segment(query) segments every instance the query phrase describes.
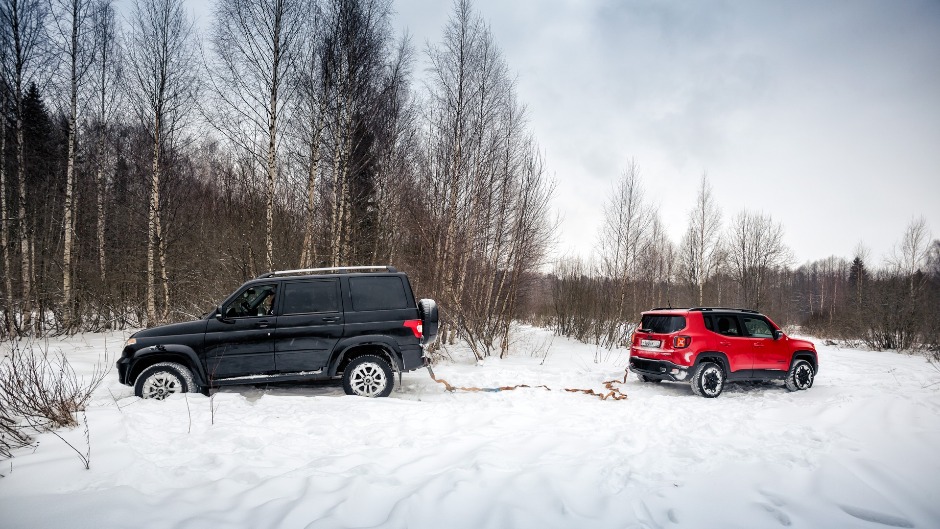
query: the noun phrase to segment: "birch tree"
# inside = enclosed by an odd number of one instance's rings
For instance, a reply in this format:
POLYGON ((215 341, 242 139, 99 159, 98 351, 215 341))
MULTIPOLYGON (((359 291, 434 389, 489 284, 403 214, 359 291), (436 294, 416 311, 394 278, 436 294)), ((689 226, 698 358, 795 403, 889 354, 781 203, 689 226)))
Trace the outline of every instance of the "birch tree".
POLYGON ((731 222, 728 235, 728 257, 733 275, 741 290, 742 302, 746 308, 760 310, 764 295, 765 283, 773 269, 787 265, 791 257, 789 250, 783 241, 783 227, 768 215, 757 213, 751 213, 745 210, 738 214, 731 222))
POLYGON ((274 209, 280 159, 281 132, 293 91, 283 89, 294 83, 309 21, 306 14, 310 4, 304 0, 220 0, 215 7, 215 23, 211 39, 215 57, 211 70, 214 91, 227 113, 221 129, 232 141, 252 155, 265 174, 265 266, 271 271, 274 267, 274 209))
POLYGON ((73 257, 75 233, 75 182, 77 139, 80 101, 85 96, 84 91, 88 73, 94 57, 93 49, 95 28, 92 17, 94 6, 92 0, 55 0, 52 4, 55 50, 60 57, 64 57, 64 67, 60 73, 61 83, 67 87, 66 111, 68 120, 65 195, 63 210, 63 228, 62 301, 65 327, 70 328, 75 311, 72 281, 74 274, 73 257))
POLYGON ((91 105, 92 124, 90 133, 94 136, 93 165, 96 194, 96 236, 99 278, 102 286, 106 284, 107 274, 107 258, 105 248, 106 212, 106 184, 105 171, 111 167, 112 157, 107 141, 109 130, 118 110, 121 92, 118 87, 123 79, 119 44, 115 19, 115 12, 111 0, 97 0, 92 13, 94 32, 93 54, 94 58, 90 79, 92 100, 91 105))
MULTIPOLYGON (((32 255, 31 227, 27 218, 27 190, 24 136, 23 102, 27 88, 32 84, 41 84, 49 66, 48 37, 46 30, 47 8, 42 0, 3 0, 0 4, 0 22, 4 27, 7 43, 5 60, 3 66, 3 77, 12 93, 14 112, 15 162, 17 179, 16 216, 20 250, 21 270, 22 328, 29 329, 32 319, 32 302, 33 296, 32 279, 34 275, 32 255)), ((12 276, 12 270, 8 269, 6 273, 12 276)), ((3 217, 9 219, 11 211, 3 217)))
POLYGON ((149 132, 152 143, 150 194, 148 210, 147 279, 146 310, 148 327, 165 320, 169 306, 169 290, 166 261, 165 242, 162 237, 160 187, 164 151, 167 143, 182 124, 182 120, 193 107, 197 86, 195 48, 192 37, 192 23, 185 14, 182 0, 137 0, 133 10, 128 48, 128 54, 133 86, 133 103, 141 123, 149 132), (158 272, 163 294, 163 313, 158 317, 156 306, 156 276, 158 272))
POLYGON ((721 230, 721 213, 714 200, 707 176, 703 174, 695 205, 689 214, 689 224, 681 245, 682 266, 688 281, 697 287, 698 293, 698 306, 704 306, 704 285, 717 271, 720 264, 721 251, 719 238, 721 230))

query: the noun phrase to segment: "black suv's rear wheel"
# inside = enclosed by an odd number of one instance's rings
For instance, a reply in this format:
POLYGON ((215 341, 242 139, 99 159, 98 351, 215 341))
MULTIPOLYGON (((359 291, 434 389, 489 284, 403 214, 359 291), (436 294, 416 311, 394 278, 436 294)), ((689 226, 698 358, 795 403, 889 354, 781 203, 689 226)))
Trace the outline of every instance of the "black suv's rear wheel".
POLYGON ((808 389, 812 386, 814 379, 814 371, 812 366, 808 361, 800 359, 794 362, 789 371, 785 380, 785 384, 788 390, 793 391, 804 390, 808 389))
POLYGON ((387 360, 374 355, 363 355, 353 360, 345 369, 343 375, 343 385, 346 395, 356 395, 366 397, 386 397, 390 395, 394 384, 393 372, 387 360))
POLYGON ((190 392, 195 389, 191 372, 187 367, 175 362, 161 362, 146 368, 138 376, 134 385, 136 396, 146 399, 150 398, 162 400, 173 394, 190 392))
POLYGON ((722 392, 725 380, 725 375, 723 369, 718 364, 711 362, 703 362, 696 367, 692 375, 691 384, 693 392, 697 395, 707 398, 713 398, 719 396, 722 392))

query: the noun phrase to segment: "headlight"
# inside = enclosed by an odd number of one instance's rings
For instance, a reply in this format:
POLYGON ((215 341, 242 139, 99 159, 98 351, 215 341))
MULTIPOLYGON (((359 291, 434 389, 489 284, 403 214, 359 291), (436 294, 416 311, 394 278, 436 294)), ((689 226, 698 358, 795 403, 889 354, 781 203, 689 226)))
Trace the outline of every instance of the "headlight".
POLYGON ((136 338, 130 337, 125 343, 125 347, 132 345, 135 345, 137 342, 136 338))

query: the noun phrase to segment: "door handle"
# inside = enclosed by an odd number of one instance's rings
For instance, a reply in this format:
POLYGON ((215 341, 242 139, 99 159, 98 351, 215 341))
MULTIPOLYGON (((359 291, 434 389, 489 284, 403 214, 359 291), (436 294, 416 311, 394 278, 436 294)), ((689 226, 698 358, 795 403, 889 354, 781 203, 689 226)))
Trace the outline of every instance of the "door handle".
POLYGON ((323 316, 322 321, 325 322, 329 323, 338 321, 339 318, 337 317, 324 317, 323 316))
POLYGON ((755 348, 763 348, 764 346, 764 344, 763 343, 755 342, 754 345, 755 348))
POLYGON ((269 321, 265 320, 258 322, 257 327, 260 328, 265 328, 269 327, 270 323, 269 321))
POLYGON ((720 340, 719 345, 724 346, 730 346, 731 344, 730 342, 726 341, 721 341, 720 340))

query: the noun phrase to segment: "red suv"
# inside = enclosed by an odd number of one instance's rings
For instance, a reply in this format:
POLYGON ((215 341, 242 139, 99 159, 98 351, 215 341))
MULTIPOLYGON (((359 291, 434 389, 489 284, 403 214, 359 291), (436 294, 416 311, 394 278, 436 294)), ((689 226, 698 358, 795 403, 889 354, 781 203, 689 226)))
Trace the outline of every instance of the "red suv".
POLYGON ((630 355, 630 368, 642 382, 689 381, 696 395, 713 398, 721 394, 726 381, 757 380, 784 380, 787 388, 792 391, 810 389, 818 369, 818 360, 815 348, 811 342, 789 338, 767 317, 754 310, 719 308, 659 309, 642 313, 641 325, 633 334, 630 355))

